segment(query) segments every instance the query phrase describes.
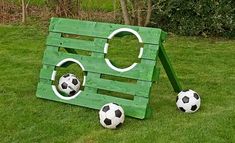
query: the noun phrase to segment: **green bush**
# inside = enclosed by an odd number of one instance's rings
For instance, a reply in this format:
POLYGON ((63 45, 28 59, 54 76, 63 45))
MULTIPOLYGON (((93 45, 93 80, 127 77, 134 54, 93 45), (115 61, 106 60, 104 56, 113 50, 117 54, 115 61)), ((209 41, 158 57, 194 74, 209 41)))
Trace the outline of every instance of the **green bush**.
POLYGON ((153 17, 152 21, 154 27, 160 27, 166 31, 172 32, 177 34, 186 35, 195 35, 212 36, 210 35, 216 36, 235 37, 235 0, 189 0, 191 1, 185 0, 160 0, 154 3, 155 7, 152 18, 153 17))

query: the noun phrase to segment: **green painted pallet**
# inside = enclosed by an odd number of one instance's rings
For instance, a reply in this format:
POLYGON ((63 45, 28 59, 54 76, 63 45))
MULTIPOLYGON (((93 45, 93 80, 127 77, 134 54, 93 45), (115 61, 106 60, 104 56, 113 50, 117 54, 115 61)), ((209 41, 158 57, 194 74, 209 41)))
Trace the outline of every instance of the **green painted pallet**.
POLYGON ((120 104, 124 109, 126 115, 137 118, 143 119, 148 115, 149 105, 149 99, 152 83, 158 80, 159 74, 159 69, 156 65, 156 62, 159 57, 175 91, 178 92, 182 90, 165 52, 162 43, 165 39, 166 35, 161 29, 133 26, 105 23, 84 21, 59 18, 52 18, 50 23, 49 32, 47 39, 46 48, 43 59, 43 66, 40 72, 40 80, 37 87, 37 97, 56 101, 97 109, 100 109, 105 103, 114 102, 120 104), (144 46, 140 50, 138 58, 140 59, 140 63, 135 63, 126 68, 118 68, 112 65, 109 59, 104 58, 108 51, 108 40, 120 32, 133 33, 144 46), (84 90, 80 90, 78 93, 71 97, 64 97, 57 91, 56 86, 53 84, 55 79, 57 67, 63 66, 68 63, 77 63, 86 74, 84 77, 83 82, 84 90), (101 89, 130 95, 134 96, 133 100, 123 98, 100 94, 96 90, 101 89), (129 83, 100 78, 102 74, 137 80, 137 83, 129 83), (64 34, 68 34, 94 37, 93 41, 70 38, 62 36, 64 34), (75 52, 75 50, 82 50, 92 52, 91 56, 80 55, 75 52), (59 48, 64 48, 69 52, 61 52, 59 48))

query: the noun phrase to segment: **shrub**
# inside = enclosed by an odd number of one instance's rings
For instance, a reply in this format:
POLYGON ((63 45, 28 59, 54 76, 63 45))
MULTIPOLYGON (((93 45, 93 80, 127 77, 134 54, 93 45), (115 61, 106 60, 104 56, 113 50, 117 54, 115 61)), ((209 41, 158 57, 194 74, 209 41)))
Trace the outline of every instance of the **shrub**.
POLYGON ((153 14, 152 19, 153 26, 160 27, 165 30, 171 32, 178 34, 185 35, 202 35, 207 36, 209 35, 218 36, 235 37, 235 0, 189 0, 191 1, 185 0, 160 0, 155 2, 153 14))

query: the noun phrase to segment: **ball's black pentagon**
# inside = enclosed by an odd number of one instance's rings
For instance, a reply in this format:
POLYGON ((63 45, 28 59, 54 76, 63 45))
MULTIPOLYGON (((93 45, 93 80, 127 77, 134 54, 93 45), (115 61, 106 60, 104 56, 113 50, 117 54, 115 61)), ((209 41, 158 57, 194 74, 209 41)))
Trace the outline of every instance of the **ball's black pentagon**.
POLYGON ((176 102, 177 102, 179 97, 177 95, 176 98, 176 102))
POLYGON ((117 128, 119 128, 122 124, 123 123, 119 123, 116 127, 117 128))
POLYGON ((65 89, 67 88, 68 84, 64 82, 61 84, 61 86, 64 90, 65 89))
POLYGON ((195 92, 193 96, 197 99, 199 99, 199 95, 196 93, 195 92))
POLYGON ((77 79, 73 79, 72 82, 75 86, 76 85, 78 84, 78 80, 77 79))
POLYGON ((179 109, 183 112, 185 112, 185 109, 183 107, 179 107, 179 109))
POLYGON ((71 96, 72 96, 76 94, 76 92, 77 91, 73 90, 69 93, 70 95, 71 96))
POLYGON ((114 104, 118 106, 120 105, 116 103, 112 103, 114 104))
POLYGON ((115 116, 119 118, 122 116, 122 113, 119 109, 115 111, 115 116))
POLYGON ((195 111, 197 109, 197 105, 193 105, 191 108, 192 111, 195 111))
POLYGON ((185 89, 181 91, 186 92, 190 90, 188 89, 185 89))
POLYGON ((107 125, 111 125, 111 120, 107 118, 104 120, 105 125, 106 124, 107 125))
POLYGON ((65 78, 70 76, 68 75, 70 74, 66 74, 62 76, 65 78))
POLYGON ((106 106, 104 106, 102 110, 103 112, 107 112, 110 108, 108 105, 106 106))
POLYGON ((182 98, 183 103, 188 103, 189 101, 189 97, 185 96, 182 98))

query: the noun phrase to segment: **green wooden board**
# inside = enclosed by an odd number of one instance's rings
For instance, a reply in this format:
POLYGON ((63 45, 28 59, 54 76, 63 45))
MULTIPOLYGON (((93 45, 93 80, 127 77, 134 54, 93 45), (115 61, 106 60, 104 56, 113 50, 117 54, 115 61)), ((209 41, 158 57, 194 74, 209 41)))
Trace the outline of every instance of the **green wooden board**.
POLYGON ((159 79, 159 69, 156 64, 158 55, 162 63, 172 84, 175 91, 181 90, 181 87, 178 81, 163 47, 162 43, 165 39, 166 35, 161 29, 141 27, 107 23, 84 21, 60 18, 52 18, 50 23, 49 34, 47 38, 46 47, 43 58, 43 65, 40 71, 40 79, 37 88, 37 97, 85 107, 96 109, 100 109, 104 104, 112 102, 120 104, 124 109, 126 115, 137 118, 142 119, 150 115, 149 99, 152 83, 159 79), (139 41, 144 44, 142 53, 140 59, 140 63, 137 63, 132 69, 125 71, 119 71, 111 68, 105 60, 105 46, 110 38, 110 35, 113 31, 124 28, 136 32, 140 37, 139 41), (58 66, 65 66, 77 60, 82 65, 86 74, 86 81, 83 89, 81 90, 79 95, 74 98, 69 99, 59 97, 57 91, 53 76, 54 75, 59 63, 67 58, 67 63, 58 66), (125 82, 102 78, 101 75, 107 75, 135 80, 137 82, 125 82), (110 92, 116 92, 122 94, 129 95, 133 97, 132 99, 128 99, 109 95, 110 92), (77 50, 87 51, 91 53, 90 55, 82 55, 76 52, 77 50), (82 36, 92 37, 89 39, 80 39, 76 37, 82 36), (99 90, 110 91, 106 93, 99 93, 99 90), (74 37, 62 36, 66 34, 75 36, 74 37), (65 47, 65 51, 58 50, 65 47))

